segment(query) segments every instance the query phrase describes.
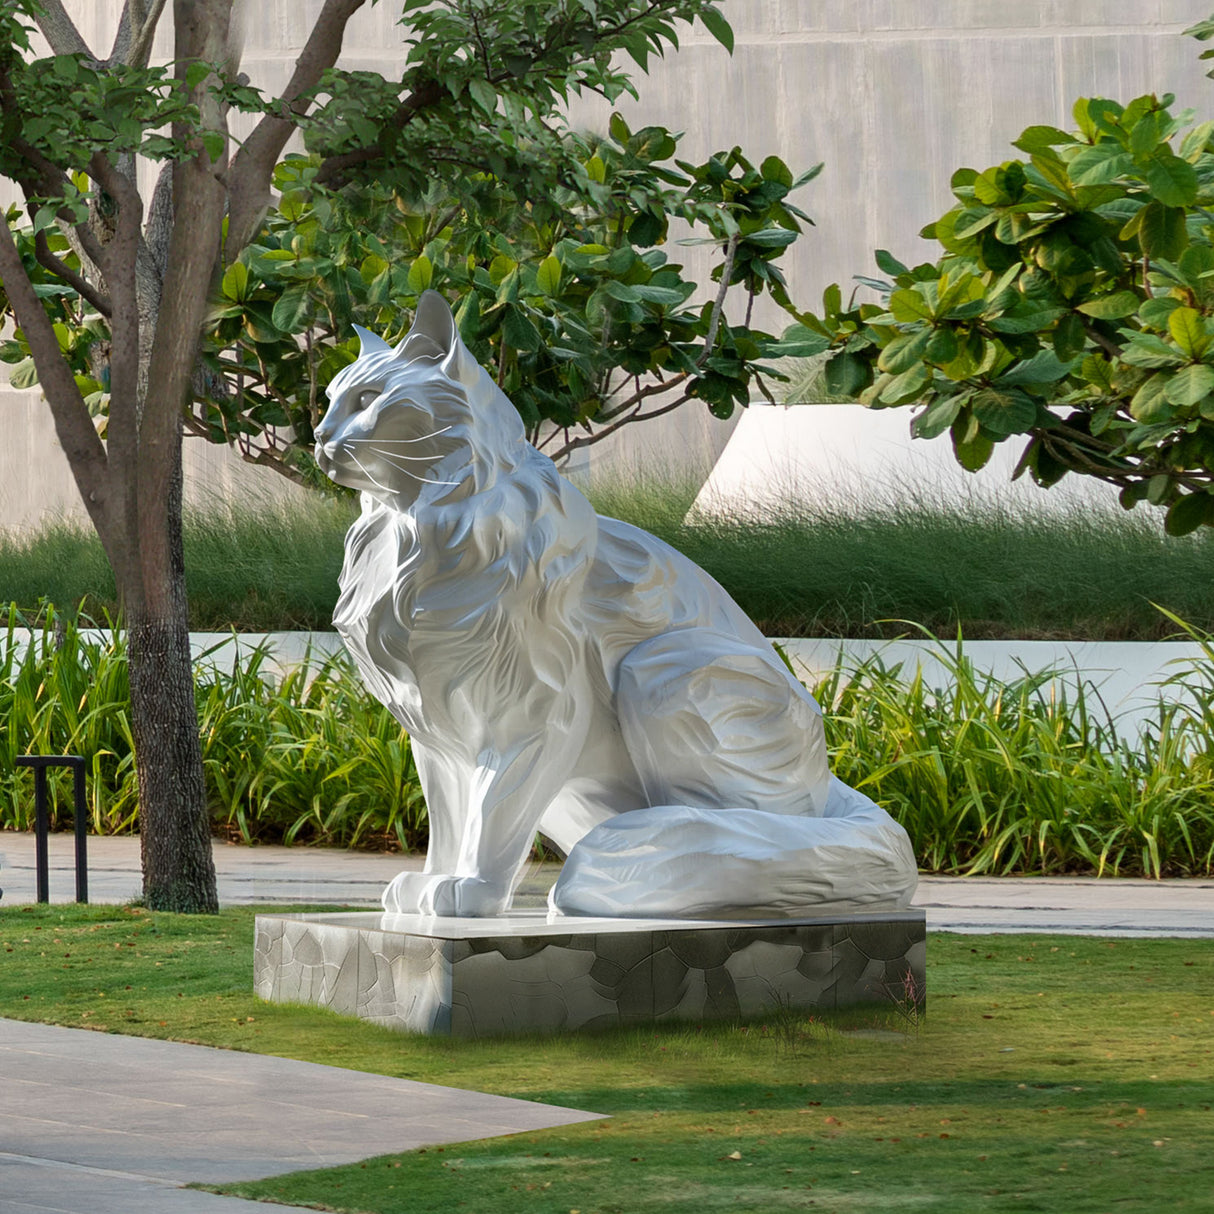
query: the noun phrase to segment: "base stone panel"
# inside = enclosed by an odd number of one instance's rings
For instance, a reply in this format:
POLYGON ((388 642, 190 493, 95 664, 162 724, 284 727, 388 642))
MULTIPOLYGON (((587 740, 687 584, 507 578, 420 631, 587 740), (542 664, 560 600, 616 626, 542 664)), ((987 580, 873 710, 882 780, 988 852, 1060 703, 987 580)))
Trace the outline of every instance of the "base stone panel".
POLYGON ((312 1004, 405 1031, 469 1037, 567 1031, 674 1020, 724 1020, 762 1015, 776 1009, 828 1010, 864 1002, 923 1003, 925 996, 925 917, 922 911, 857 914, 817 920, 741 922, 578 918, 519 911, 491 919, 456 919, 362 912, 309 915, 260 915, 255 922, 255 994, 270 1001, 312 1004))

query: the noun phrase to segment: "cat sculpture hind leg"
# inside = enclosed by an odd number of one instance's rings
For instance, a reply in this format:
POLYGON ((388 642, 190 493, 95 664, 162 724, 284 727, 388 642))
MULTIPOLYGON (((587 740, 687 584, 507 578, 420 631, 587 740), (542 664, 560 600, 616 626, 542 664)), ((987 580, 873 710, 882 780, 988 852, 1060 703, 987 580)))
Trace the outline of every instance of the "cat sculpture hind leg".
POLYGON ((402 873, 384 893, 387 910, 485 916, 507 906, 538 825, 570 854, 550 900, 563 913, 705 917, 781 917, 844 909, 905 907, 915 886, 915 862, 905 833, 872 802, 830 776, 819 708, 720 586, 679 553, 638 529, 603 517, 527 442, 514 408, 464 348, 446 302, 430 291, 422 296, 412 330, 395 350, 364 331, 361 356, 331 382, 330 407, 317 431, 317 461, 332 478, 363 491, 365 512, 348 535, 336 623, 367 684, 410 732, 431 820, 431 842, 424 873, 402 873))

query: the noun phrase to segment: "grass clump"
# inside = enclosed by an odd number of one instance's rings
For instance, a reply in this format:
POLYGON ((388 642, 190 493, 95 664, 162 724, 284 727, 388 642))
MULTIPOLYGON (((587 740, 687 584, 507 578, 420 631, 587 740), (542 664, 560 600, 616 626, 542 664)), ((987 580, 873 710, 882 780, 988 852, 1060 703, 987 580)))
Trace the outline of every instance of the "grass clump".
POLYGON ((230 1194, 369 1214, 580 1210, 584 1214, 693 1214, 725 1208, 763 1214, 786 1209, 980 1211, 1198 1211, 1207 1209, 1214 1173, 1208 1150, 1214 1107, 1214 958, 1204 941, 932 935, 928 949, 928 1018, 913 1032, 894 1013, 872 1008, 808 1019, 795 1052, 775 1024, 667 1024, 593 1034, 465 1042, 405 1035, 310 1008, 264 1004, 252 997, 248 949, 254 912, 246 907, 190 918, 126 908, 26 907, 0 918, 0 1011, 21 1018, 242 1049, 609 1113, 610 1121, 389 1156, 349 1166, 223 1187, 230 1194))
MULTIPOLYGON (((943 505, 922 488, 900 488, 896 499, 861 507, 837 505, 826 487, 817 501, 795 500, 759 517, 689 515, 697 486, 671 479, 589 486, 597 510, 645 528, 679 549, 709 572, 770 636, 882 636, 899 632, 892 620, 914 619, 937 634, 966 636, 1149 641, 1167 636, 1172 628, 1152 604, 1160 604, 1201 628, 1214 631, 1214 536, 1207 529, 1188 537, 1165 537, 1155 514, 1080 507, 1037 513, 996 500, 943 505)), ((198 630, 260 631, 331 628, 344 535, 357 510, 353 503, 317 494, 290 506, 220 506, 186 514, 185 547, 192 627, 198 630)), ((113 581, 97 539, 84 527, 58 523, 31 537, 0 536, 0 603, 15 602, 30 616, 46 601, 99 617, 116 611, 113 581)))
MULTIPOLYGON (((873 660, 837 667, 811 688, 823 706, 832 767, 840 778, 867 793, 905 826, 924 870, 954 873, 1080 873, 1154 877, 1214 874, 1214 769, 1207 740, 1214 734, 1214 642, 1191 630, 1205 652, 1188 672, 1174 677, 1188 694, 1159 698, 1152 719, 1124 736, 1079 676, 1059 680, 1048 670, 1004 683, 975 671, 961 643, 938 650, 952 677, 949 689, 936 690, 914 669, 873 660)), ((267 668, 268 648, 244 645, 231 672, 200 662, 194 680, 209 801, 215 830, 238 840, 417 849, 428 842, 427 814, 408 739, 390 713, 368 694, 344 653, 274 677, 267 668)), ((31 828, 32 780, 14 761, 22 753, 79 753, 88 757, 90 830, 115 834, 136 828, 137 800, 124 639, 120 632, 87 635, 51 616, 27 646, 18 641, 14 613, 0 638, 0 717, 8 726, 0 737, 0 828, 31 828)), ((70 822, 67 772, 54 772, 54 827, 64 830, 70 822)))
POLYGON ((596 509, 647 529, 684 553, 718 580, 769 637, 900 636, 902 620, 915 620, 934 633, 947 636, 962 630, 969 639, 1000 638, 1103 640, 1159 640, 1174 630, 1153 604, 1160 604, 1203 629, 1214 629, 1214 535, 1206 530, 1187 537, 1166 537, 1156 513, 1076 506, 1047 511, 976 495, 968 502, 942 503, 926 488, 909 484, 864 507, 840 503, 827 485, 815 500, 790 498, 776 511, 689 513, 695 495, 690 486, 660 479, 623 490, 609 487, 591 490, 596 509))
MULTIPOLYGON (((269 647, 245 645, 230 672, 203 660, 196 668, 195 691, 209 804, 214 830, 245 842, 291 842, 416 849, 427 841, 425 806, 408 739, 390 713, 367 693, 346 656, 305 662, 278 679, 268 672, 269 647)), ((26 644, 18 637, 19 616, 11 610, 6 633, 0 633, 0 718, 7 726, 0 735, 0 828, 28 830, 33 826, 32 778, 14 763, 18 754, 79 753, 88 759, 89 830, 99 834, 127 833, 137 828, 137 784, 129 710, 129 685, 125 637, 118 629, 86 633, 50 612, 26 644)), ((50 771, 52 830, 72 826, 69 773, 50 771)))
MULTIPOLYGON (((331 630, 345 534, 358 512, 355 502, 316 493, 287 504, 253 506, 216 502, 209 509, 190 508, 185 515, 183 536, 191 627, 199 631, 331 630)), ((86 524, 60 520, 30 534, 0 532, 0 604, 16 604, 24 616, 38 622, 49 604, 57 604, 65 613, 99 620, 119 614, 114 579, 99 540, 86 524)))

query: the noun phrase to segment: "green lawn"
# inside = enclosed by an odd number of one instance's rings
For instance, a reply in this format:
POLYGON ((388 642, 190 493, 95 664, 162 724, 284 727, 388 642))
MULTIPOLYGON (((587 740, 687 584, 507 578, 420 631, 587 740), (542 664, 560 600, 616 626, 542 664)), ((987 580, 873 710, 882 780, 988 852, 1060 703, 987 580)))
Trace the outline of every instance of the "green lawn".
POLYGON ((1214 1211, 1214 945, 1207 941, 932 935, 929 940, 929 1016, 917 1031, 892 1011, 862 1011, 831 1021, 777 1017, 767 1024, 686 1026, 529 1040, 458 1042, 404 1036, 314 1010, 261 1004, 251 994, 252 909, 229 909, 217 918, 186 918, 126 908, 53 907, 0 909, 0 1015, 270 1053, 610 1113, 606 1122, 376 1159, 360 1165, 226 1187, 221 1191, 338 1210, 408 1214, 462 1210, 474 1214, 707 1214, 711 1211, 963 1211, 1137 1212, 1214 1211))

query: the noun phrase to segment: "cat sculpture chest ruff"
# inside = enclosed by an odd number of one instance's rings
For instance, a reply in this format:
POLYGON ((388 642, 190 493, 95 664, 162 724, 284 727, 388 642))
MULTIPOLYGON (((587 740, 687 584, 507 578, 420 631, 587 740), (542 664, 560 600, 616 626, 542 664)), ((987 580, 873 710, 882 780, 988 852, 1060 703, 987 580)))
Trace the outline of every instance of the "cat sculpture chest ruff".
POLYGON ((487 917, 507 908, 538 829, 569 855, 549 898, 552 910, 566 914, 687 918, 776 918, 907 907, 916 884, 916 862, 906 833, 878 805, 830 775, 820 708, 726 591, 687 558, 644 531, 597 513, 528 441, 515 408, 465 348, 444 298, 427 291, 407 337, 395 348, 362 329, 360 357, 336 376, 328 389, 331 404, 316 433, 316 460, 331 479, 362 491, 362 514, 349 531, 334 622, 369 688, 407 729, 428 808, 431 838, 424 872, 401 872, 384 892, 387 911, 487 917))

